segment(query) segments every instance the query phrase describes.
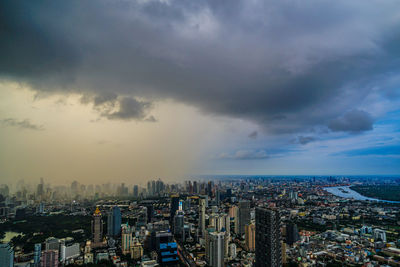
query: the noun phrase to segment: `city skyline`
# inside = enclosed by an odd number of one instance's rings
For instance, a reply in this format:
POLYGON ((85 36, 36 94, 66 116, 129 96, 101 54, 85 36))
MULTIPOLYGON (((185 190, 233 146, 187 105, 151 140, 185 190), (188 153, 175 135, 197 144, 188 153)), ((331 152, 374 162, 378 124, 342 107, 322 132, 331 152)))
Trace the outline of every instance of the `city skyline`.
POLYGON ((0 19, 2 37, 0 45, 0 184, 22 180, 36 182, 42 177, 55 185, 76 180, 84 184, 106 183, 110 181, 145 185, 148 180, 160 178, 167 181, 180 181, 202 175, 400 175, 400 74, 399 3, 395 1, 336 1, 334 5, 328 2, 312 1, 301 3, 295 0, 275 1, 245 1, 231 2, 200 1, 182 2, 166 0, 88 1, 31 2, 2 1, 0 8, 8 11, 0 19))

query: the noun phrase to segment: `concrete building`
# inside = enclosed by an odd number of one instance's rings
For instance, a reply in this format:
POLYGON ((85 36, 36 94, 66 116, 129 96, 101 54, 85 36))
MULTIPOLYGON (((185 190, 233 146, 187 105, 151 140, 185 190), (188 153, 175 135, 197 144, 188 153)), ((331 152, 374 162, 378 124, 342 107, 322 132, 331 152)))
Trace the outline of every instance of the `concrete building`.
POLYGON ((255 267, 278 267, 282 266, 282 254, 281 243, 280 220, 280 214, 278 210, 274 209, 260 208, 256 208, 256 229, 255 252, 256 256, 255 261, 255 267))
POLYGON ((199 229, 202 237, 204 238, 206 233, 205 219, 205 218, 206 200, 204 198, 200 198, 199 201, 199 229))
POLYGON ((250 202, 246 200, 244 200, 239 202, 238 217, 238 228, 236 233, 240 235, 243 235, 245 232, 245 225, 250 223, 250 202))
POLYGON ((246 224, 245 227, 245 242, 246 248, 247 250, 252 252, 255 251, 255 224, 253 223, 249 224, 246 224))
POLYGON ((12 247, 8 244, 0 243, 0 266, 3 267, 13 267, 14 265, 14 251, 12 247))
POLYGON ((224 265, 225 249, 225 233, 223 232, 213 232, 209 233, 209 238, 208 243, 209 241, 208 251, 205 252, 209 254, 209 258, 208 256, 209 261, 208 265, 212 267, 223 267, 224 265))
POLYGON ((92 235, 93 241, 92 246, 95 247, 100 247, 102 246, 103 238, 103 227, 102 216, 100 211, 98 207, 96 207, 96 209, 93 215, 92 224, 92 235))
POLYGON ((121 212, 119 207, 117 206, 115 206, 111 208, 108 214, 107 221, 107 232, 108 236, 117 237, 121 234, 121 212))
POLYGON ((132 228, 127 224, 122 227, 122 242, 121 246, 122 254, 124 254, 125 255, 130 253, 131 251, 131 246, 133 245, 132 228))
POLYGON ((57 250, 47 250, 42 252, 41 261, 41 267, 58 267, 59 263, 59 251, 57 250))
POLYGON ((34 254, 33 261, 34 259, 33 265, 34 267, 38 267, 40 266, 41 254, 41 245, 42 244, 38 243, 34 245, 34 254))

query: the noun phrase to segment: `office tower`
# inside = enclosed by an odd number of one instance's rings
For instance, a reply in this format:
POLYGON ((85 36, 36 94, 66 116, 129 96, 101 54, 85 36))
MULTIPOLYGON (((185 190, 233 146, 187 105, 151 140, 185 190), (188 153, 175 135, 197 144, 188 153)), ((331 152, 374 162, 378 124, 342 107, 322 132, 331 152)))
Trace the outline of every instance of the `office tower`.
POLYGON ((183 242, 185 241, 185 237, 184 220, 184 213, 182 210, 178 210, 174 218, 174 233, 175 237, 179 239, 183 242))
POLYGON ((60 240, 56 238, 52 237, 50 237, 45 240, 45 250, 57 250, 58 252, 60 244, 60 240))
POLYGON ((298 229, 296 224, 291 223, 286 225, 286 243, 291 246, 296 242, 299 240, 299 236, 298 229))
POLYGON ((40 178, 40 182, 37 186, 36 195, 37 199, 41 199, 43 197, 44 193, 44 183, 43 178, 40 178))
POLYGON ((121 212, 119 207, 118 206, 113 206, 108 214, 107 225, 107 234, 110 236, 117 237, 120 235, 121 231, 121 212))
POLYGON ((96 247, 101 246, 103 239, 103 225, 101 213, 98 207, 96 207, 96 209, 93 215, 92 224, 92 230, 93 246, 96 247))
POLYGON ((151 222, 154 214, 154 208, 152 204, 144 204, 146 209, 146 223, 147 223, 151 222))
POLYGON ((10 244, 0 243, 0 266, 3 267, 13 267, 14 265, 14 251, 10 244))
POLYGON ((154 230, 151 234, 151 249, 156 251, 157 253, 158 260, 161 266, 176 266, 179 262, 177 247, 177 243, 173 242, 173 237, 171 233, 166 231, 161 231, 155 232, 154 230))
POLYGON ((280 214, 278 210, 274 209, 260 208, 256 208, 256 242, 255 252, 256 256, 255 261, 255 267, 278 267, 282 266, 281 236, 280 227, 280 214))
POLYGON ((67 244, 66 245, 64 241, 61 245, 60 252, 60 261, 63 263, 72 259, 74 259, 80 256, 80 247, 79 243, 67 244))
POLYGON ((151 182, 149 181, 148 180, 147 187, 148 196, 151 196, 152 195, 151 182))
POLYGON ((199 193, 198 183, 199 182, 195 181, 193 183, 193 193, 195 194, 199 193))
POLYGON ((208 243, 209 241, 208 251, 205 252, 210 254, 209 255, 208 257, 209 261, 208 265, 212 267, 222 267, 224 266, 225 246, 225 233, 221 232, 210 232, 212 233, 209 233, 208 243))
POLYGON ((251 252, 255 250, 255 224, 253 223, 249 224, 248 223, 245 227, 245 242, 247 250, 251 252))
POLYGON ((212 197, 213 193, 212 191, 213 187, 213 182, 211 181, 209 181, 207 185, 207 193, 209 197, 212 197))
POLYGON ((219 206, 220 205, 221 197, 219 189, 217 189, 216 192, 216 205, 219 206))
POLYGON ((138 185, 134 185, 133 190, 133 197, 137 198, 139 195, 139 190, 138 185))
POLYGON ((245 225, 250 223, 250 202, 246 200, 244 200, 239 202, 238 219, 238 230, 237 234, 242 235, 245 233, 245 225))
POLYGON ((47 250, 42 252, 41 261, 41 267, 58 267, 59 263, 58 259, 59 255, 59 254, 58 250, 47 250))
POLYGON ((155 195, 156 191, 156 181, 153 180, 151 183, 152 193, 153 197, 155 195))
POLYGON ((33 260, 34 260, 33 266, 35 267, 39 267, 40 266, 41 250, 41 245, 42 244, 38 243, 34 245, 34 256, 33 260))
POLYGON ((132 228, 127 224, 122 227, 122 247, 121 245, 122 254, 124 254, 125 255, 130 253, 131 246, 133 245, 132 230, 132 228))
POLYGON ((170 222, 172 226, 174 221, 175 220, 173 220, 177 210, 179 209, 179 195, 174 195, 172 196, 171 196, 170 213, 170 222))
POLYGON ((206 205, 205 200, 204 198, 200 198, 199 201, 199 228, 201 232, 202 237, 204 238, 205 236, 205 209, 206 205))

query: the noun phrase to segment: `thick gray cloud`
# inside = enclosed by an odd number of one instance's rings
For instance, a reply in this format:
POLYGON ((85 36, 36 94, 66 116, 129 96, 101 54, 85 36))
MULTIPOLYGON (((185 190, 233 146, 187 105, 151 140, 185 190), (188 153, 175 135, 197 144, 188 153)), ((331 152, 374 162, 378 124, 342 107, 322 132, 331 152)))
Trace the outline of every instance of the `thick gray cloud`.
MULTIPOLYGON (((5 78, 25 81, 37 90, 51 92, 80 93, 86 97, 83 102, 91 102, 101 115, 110 119, 156 120, 150 114, 152 101, 168 98, 198 107, 204 112, 254 121, 272 133, 301 132, 317 125, 329 125, 335 131, 346 126, 334 123, 336 118, 355 108, 371 93, 377 80, 395 77, 399 72, 400 40, 399 1, 334 1, 309 1, 300 3, 294 0, 272 1, 159 1, 155 0, 145 1, 72 0, 68 1, 1 1, 0 6, 0 37, 0 75, 5 78)), ((359 130, 343 130, 354 132, 369 128, 359 126, 359 130)))
POLYGON ((364 111, 360 110, 353 110, 348 112, 342 116, 331 121, 328 126, 332 131, 339 131, 355 133, 372 130, 373 128, 373 120, 370 114, 364 111))
POLYGON ((16 127, 21 129, 38 130, 44 130, 44 126, 31 123, 29 119, 20 120, 12 118, 8 118, 0 120, 0 124, 5 125, 3 126, 16 127))

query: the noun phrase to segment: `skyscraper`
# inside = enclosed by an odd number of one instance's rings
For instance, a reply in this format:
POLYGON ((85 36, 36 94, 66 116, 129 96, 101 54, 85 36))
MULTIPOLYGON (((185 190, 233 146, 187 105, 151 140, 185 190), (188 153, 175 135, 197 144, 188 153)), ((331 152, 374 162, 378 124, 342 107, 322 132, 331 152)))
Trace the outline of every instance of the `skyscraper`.
POLYGON ((124 254, 125 255, 130 253, 131 246, 133 245, 132 231, 131 227, 127 224, 123 226, 122 231, 122 244, 121 248, 122 250, 122 254, 124 254))
POLYGON ((204 238, 205 236, 205 211, 206 203, 204 198, 200 198, 199 201, 199 228, 201 232, 202 237, 204 238))
POLYGON ((179 195, 175 195, 171 196, 170 213, 170 221, 171 225, 173 225, 174 219, 174 215, 175 217, 176 212, 179 208, 179 195))
POLYGON ((185 237, 184 220, 184 211, 180 210, 178 210, 175 216, 174 221, 174 233, 175 237, 179 239, 183 242, 185 241, 185 237))
POLYGON ((245 241, 246 247, 248 251, 254 251, 255 249, 255 224, 253 223, 251 224, 247 224, 245 227, 245 241))
POLYGON ((93 215, 92 223, 92 227, 93 247, 98 247, 102 245, 103 237, 103 226, 101 213, 98 207, 96 207, 96 209, 93 215))
POLYGON ((134 185, 133 190, 133 197, 137 198, 139 195, 139 190, 138 185, 134 185))
POLYGON ((222 267, 224 266, 225 246, 225 233, 223 232, 213 232, 209 233, 209 238, 208 243, 209 241, 208 251, 205 252, 209 254, 209 258, 208 256, 209 261, 208 265, 212 267, 222 267))
POLYGON ((57 238, 53 237, 50 237, 45 240, 45 250, 59 250, 60 242, 61 241, 57 238))
POLYGON ((245 232, 245 225, 250 223, 250 202, 246 200, 244 200, 239 202, 238 219, 238 230, 236 233, 240 235, 243 235, 245 232))
POLYGON ((296 224, 291 223, 287 225, 286 226, 286 243, 291 246, 297 241, 299 240, 299 236, 298 229, 296 224))
POLYGON ((47 250, 42 252, 41 261, 41 267, 58 267, 59 263, 58 259, 59 257, 59 251, 57 250, 47 250))
POLYGON ((38 243, 34 245, 34 265, 32 266, 37 267, 41 266, 40 265, 41 251, 41 245, 42 244, 38 243))
POLYGON ((3 267, 13 267, 14 265, 14 251, 12 247, 8 244, 0 243, 0 266, 3 267))
POLYGON ((108 214, 107 223, 107 234, 110 236, 117 237, 120 235, 121 231, 121 212, 119 207, 118 206, 113 206, 108 214))
POLYGON ((255 250, 256 258, 255 267, 278 267, 282 266, 281 234, 280 229, 280 214, 278 210, 274 209, 260 208, 256 208, 256 231, 255 250))

